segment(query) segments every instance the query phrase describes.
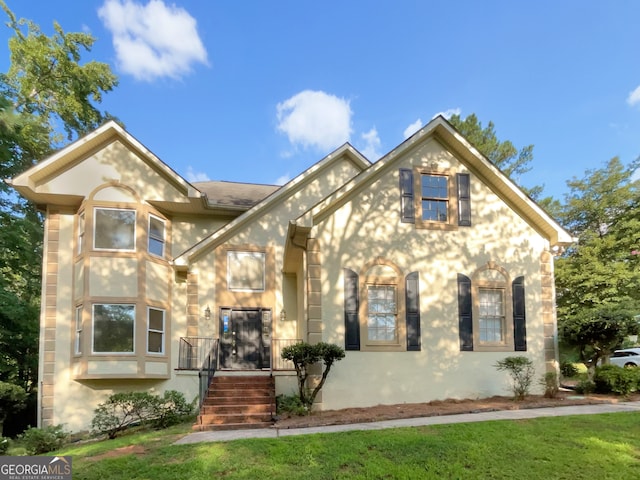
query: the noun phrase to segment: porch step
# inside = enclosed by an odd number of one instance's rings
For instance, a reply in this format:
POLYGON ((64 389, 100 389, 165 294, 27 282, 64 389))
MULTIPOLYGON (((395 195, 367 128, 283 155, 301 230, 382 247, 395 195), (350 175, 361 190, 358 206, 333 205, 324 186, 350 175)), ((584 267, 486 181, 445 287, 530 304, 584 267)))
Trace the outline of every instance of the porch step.
POLYGON ((208 430, 224 430, 254 428, 264 428, 272 425, 272 419, 275 414, 275 379, 270 376, 230 376, 215 376, 204 400, 196 423, 192 428, 197 431, 208 430))

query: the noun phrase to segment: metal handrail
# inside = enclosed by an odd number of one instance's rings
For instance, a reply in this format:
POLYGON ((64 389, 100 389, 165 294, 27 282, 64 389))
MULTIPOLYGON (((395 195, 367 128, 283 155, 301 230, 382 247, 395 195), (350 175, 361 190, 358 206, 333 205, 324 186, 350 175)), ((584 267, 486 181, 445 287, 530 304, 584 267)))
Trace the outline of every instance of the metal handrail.
POLYGON ((200 370, 206 356, 211 348, 214 339, 210 337, 180 337, 179 349, 178 370, 200 370))
POLYGON ((219 339, 215 339, 199 371, 199 408, 201 408, 208 390, 216 371, 218 364, 219 339))

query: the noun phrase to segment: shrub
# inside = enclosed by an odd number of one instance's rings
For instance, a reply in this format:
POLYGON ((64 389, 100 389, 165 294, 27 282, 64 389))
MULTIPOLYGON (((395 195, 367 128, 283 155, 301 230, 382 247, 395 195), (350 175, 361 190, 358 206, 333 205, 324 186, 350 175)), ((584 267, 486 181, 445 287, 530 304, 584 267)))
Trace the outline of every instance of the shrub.
POLYGON ((278 395, 276 398, 276 409, 278 414, 287 413, 291 415, 304 415, 308 413, 307 409, 305 407, 302 403, 298 395, 292 394, 294 395, 278 395))
POLYGON ((595 392, 595 386, 594 382, 587 377, 580 379, 577 383, 574 389, 576 393, 581 394, 587 394, 595 392))
POLYGON ((164 392, 163 397, 156 402, 155 407, 154 418, 152 422, 154 427, 159 428, 166 428, 179 423, 189 416, 193 414, 196 402, 196 398, 189 404, 182 393, 175 390, 169 390, 164 392))
POLYGON ((578 375, 579 372, 577 367, 571 362, 566 361, 562 361, 561 363, 560 361, 560 371, 562 376, 566 378, 572 378, 578 375))
POLYGON ((512 390, 515 400, 522 400, 529 393, 529 389, 534 377, 535 371, 532 361, 526 357, 522 356, 515 356, 511 357, 507 357, 495 363, 495 367, 500 371, 507 371, 511 377, 512 383, 512 390))
POLYGON ((558 376, 555 371, 551 371, 546 373, 541 377, 540 383, 544 388, 544 397, 549 398, 554 398, 558 395, 559 389, 558 376))
POLYGON ((0 436, 0 455, 5 455, 8 450, 9 446, 9 439, 4 437, 0 436))
POLYGON ((195 402, 187 403, 182 393, 174 390, 167 390, 162 397, 145 392, 127 392, 112 394, 105 403, 98 405, 94 412, 94 417, 91 424, 91 429, 96 432, 105 434, 111 439, 115 438, 118 433, 134 425, 149 424, 156 428, 165 428, 178 423, 193 413, 195 402))
POLYGON ((345 351, 338 345, 321 342, 313 345, 305 342, 301 342, 288 346, 282 349, 281 356, 283 359, 292 361, 296 370, 300 402, 308 410, 310 410, 317 395, 324 384, 328 374, 334 362, 340 360, 345 357, 345 351), (306 383, 311 367, 322 360, 324 365, 321 380, 311 392, 307 387, 306 383))
POLYGON ((621 395, 626 396, 638 389, 638 382, 640 375, 637 368, 624 368, 616 365, 606 364, 596 368, 594 379, 595 391, 599 393, 615 393, 621 395))
POLYGON ((68 436, 68 433, 64 431, 62 425, 54 425, 41 428, 30 428, 18 436, 19 441, 23 444, 27 451, 31 455, 37 455, 53 451, 61 448, 68 436))

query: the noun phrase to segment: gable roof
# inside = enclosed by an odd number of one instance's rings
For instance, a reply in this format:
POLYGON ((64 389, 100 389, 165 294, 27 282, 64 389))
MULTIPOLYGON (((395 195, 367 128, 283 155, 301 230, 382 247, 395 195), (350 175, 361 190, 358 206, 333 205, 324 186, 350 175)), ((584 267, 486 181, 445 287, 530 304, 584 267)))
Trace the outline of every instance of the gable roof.
POLYGON ((173 264, 177 267, 186 267, 190 261, 206 250, 216 247, 235 234, 238 230, 269 210, 273 206, 279 202, 284 201, 300 189, 309 180, 316 177, 324 170, 328 168, 340 159, 345 158, 352 162, 359 170, 364 171, 370 167, 371 163, 358 151, 347 142, 283 186, 273 192, 250 209, 175 258, 173 264))
POLYGON ((205 195, 209 206, 213 207, 234 208, 246 210, 252 207, 267 197, 280 188, 280 186, 259 184, 244 183, 224 181, 208 181, 204 182, 193 182, 192 185, 205 195))
POLYGON ((537 231, 549 240, 552 246, 565 246, 574 242, 572 236, 535 202, 530 198, 511 180, 472 145, 442 116, 438 116, 421 129, 379 160, 368 169, 357 176, 324 200, 299 217, 294 223, 301 227, 310 228, 345 203, 389 168, 409 150, 434 137, 454 151, 467 167, 496 193, 537 231))

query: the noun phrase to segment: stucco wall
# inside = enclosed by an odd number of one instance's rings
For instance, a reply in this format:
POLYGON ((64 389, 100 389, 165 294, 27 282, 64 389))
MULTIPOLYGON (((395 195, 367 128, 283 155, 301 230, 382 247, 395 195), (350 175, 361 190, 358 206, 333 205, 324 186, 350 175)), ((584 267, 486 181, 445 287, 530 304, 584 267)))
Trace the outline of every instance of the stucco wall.
POLYGON ((360 272, 366 264, 379 257, 395 264, 404 275, 417 270, 420 276, 421 352, 381 352, 347 351, 346 358, 336 364, 323 390, 321 409, 330 409, 386 403, 419 402, 448 398, 478 397, 508 393, 506 375, 493 368, 496 360, 512 355, 524 354, 534 361, 539 376, 545 372, 541 307, 540 255, 548 246, 547 242, 471 172, 472 227, 460 227, 451 231, 418 229, 415 225, 401 222, 398 169, 422 165, 444 169, 455 167, 458 172, 469 172, 457 159, 435 140, 430 140, 395 163, 374 182, 314 228, 312 236, 319 242, 322 255, 322 296, 323 340, 344 346, 344 267, 360 272), (493 262, 507 271, 511 280, 524 274, 526 290, 528 352, 460 352, 458 332, 457 273, 471 275, 489 262, 493 262))

